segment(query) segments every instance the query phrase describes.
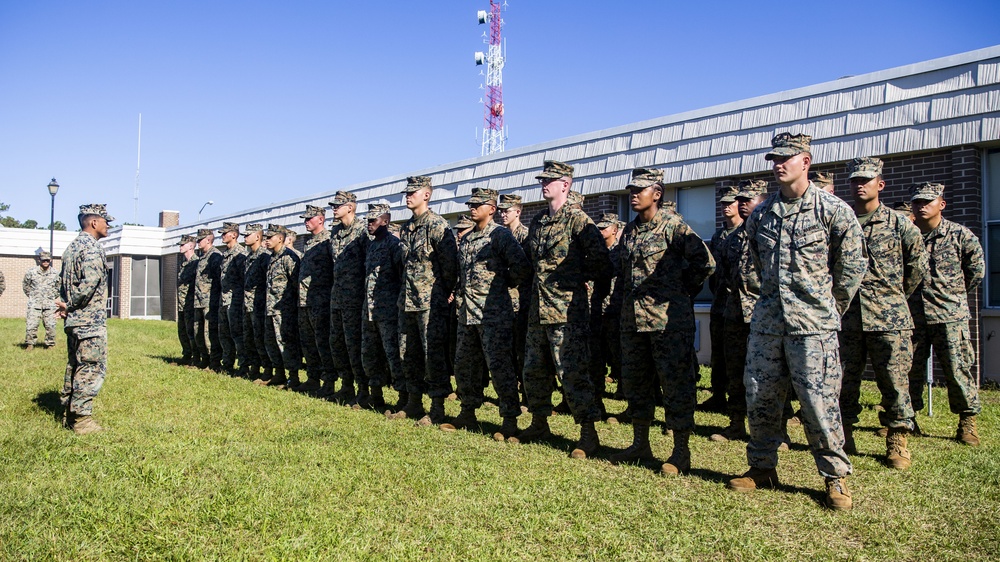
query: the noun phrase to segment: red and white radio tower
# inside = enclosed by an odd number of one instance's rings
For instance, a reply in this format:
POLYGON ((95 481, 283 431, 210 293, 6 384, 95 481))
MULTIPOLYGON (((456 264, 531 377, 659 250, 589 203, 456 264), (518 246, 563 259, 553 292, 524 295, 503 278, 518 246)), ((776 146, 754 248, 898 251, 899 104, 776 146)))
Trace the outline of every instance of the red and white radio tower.
POLYGON ((500 16, 502 8, 506 8, 506 1, 502 5, 495 0, 490 0, 490 11, 478 10, 478 19, 480 24, 490 23, 488 38, 483 41, 489 45, 487 53, 475 52, 476 65, 486 65, 486 94, 484 102, 484 125, 481 154, 486 155, 503 151, 507 135, 504 125, 504 108, 502 96, 502 71, 505 61, 505 45, 502 40, 501 31, 504 23, 500 16))

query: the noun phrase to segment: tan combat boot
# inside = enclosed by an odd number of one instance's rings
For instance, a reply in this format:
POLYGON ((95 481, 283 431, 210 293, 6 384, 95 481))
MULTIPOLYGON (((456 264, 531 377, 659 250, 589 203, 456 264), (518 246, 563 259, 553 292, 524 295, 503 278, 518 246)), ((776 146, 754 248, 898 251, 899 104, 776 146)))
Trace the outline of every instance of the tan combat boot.
POLYGON ((439 427, 442 431, 449 432, 453 432, 459 429, 463 429, 477 426, 478 422, 475 409, 464 406, 461 409, 460 413, 451 423, 441 423, 439 427))
POLYGON ((732 415, 728 426, 723 431, 710 435, 710 440, 716 442, 725 442, 737 440, 746 441, 749 439, 745 424, 745 416, 739 415, 732 415))
POLYGON ((631 445, 624 450, 609 457, 610 462, 617 464, 640 461, 650 461, 654 459, 649 440, 650 420, 633 420, 633 441, 631 445))
POLYGON ((586 422, 581 425, 580 438, 570 455, 572 458, 583 459, 594 456, 600 445, 594 422, 586 422))
POLYGON ((691 453, 689 448, 690 430, 674 430, 673 435, 674 447, 671 455, 661 467, 661 473, 668 476, 674 476, 689 472, 691 464, 691 453))
POLYGON ((900 428, 892 428, 888 430, 886 438, 887 456, 887 464, 891 467, 897 469, 908 469, 911 465, 911 455, 907 448, 907 430, 900 428))
POLYGON ((73 430, 76 435, 84 435, 101 431, 104 429, 89 415, 81 415, 76 417, 73 423, 73 430))
POLYGON ((959 424, 956 433, 956 439, 960 442, 972 446, 980 446, 980 440, 977 432, 976 423, 976 415, 964 414, 960 416, 959 424))
POLYGON ((493 435, 494 439, 499 442, 503 442, 509 438, 515 436, 518 432, 517 417, 504 417, 500 430, 493 435))
POLYGON ((532 420, 530 426, 514 436, 509 437, 507 442, 514 443, 527 443, 547 439, 551 437, 551 431, 547 420, 547 416, 532 414, 532 420))
POLYGON ((423 397, 422 393, 413 393, 407 395, 407 401, 405 406, 399 410, 386 416, 389 419, 397 420, 410 419, 414 419, 419 420, 424 416, 423 397))
POLYGON ((776 469, 772 468, 768 469, 752 467, 740 477, 731 479, 727 485, 728 488, 736 491, 751 491, 764 488, 774 488, 780 485, 776 469))
POLYGON ((826 495, 825 502, 827 507, 836 511, 846 511, 852 509, 853 503, 850 492, 846 484, 846 478, 826 478, 826 495))

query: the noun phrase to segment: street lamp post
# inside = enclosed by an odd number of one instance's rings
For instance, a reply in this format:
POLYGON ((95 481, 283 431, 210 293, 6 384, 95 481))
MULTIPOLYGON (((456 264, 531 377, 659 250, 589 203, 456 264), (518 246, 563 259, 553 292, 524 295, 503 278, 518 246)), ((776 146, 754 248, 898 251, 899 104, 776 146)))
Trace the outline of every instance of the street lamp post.
POLYGON ((60 186, 53 177, 47 187, 51 197, 51 202, 50 223, 49 227, 50 233, 50 256, 53 252, 54 246, 54 203, 55 197, 60 186))
POLYGON ((200 217, 206 206, 213 205, 214 201, 210 200, 205 202, 201 208, 198 213, 198 218, 200 221, 200 217))

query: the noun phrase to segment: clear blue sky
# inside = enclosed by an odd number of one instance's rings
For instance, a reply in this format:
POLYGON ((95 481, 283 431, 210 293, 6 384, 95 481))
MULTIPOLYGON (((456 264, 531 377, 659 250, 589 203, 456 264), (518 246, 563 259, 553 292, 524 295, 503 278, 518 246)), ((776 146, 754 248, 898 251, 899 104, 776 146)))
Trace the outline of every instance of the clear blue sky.
MULTIPOLYGON (((47 224, 50 200, 45 186, 54 175, 62 186, 56 201, 56 218, 73 227, 78 204, 106 201, 119 222, 132 222, 138 114, 143 114, 139 223, 155 226, 158 210, 180 210, 183 223, 191 223, 205 200, 214 200, 204 218, 478 156, 475 130, 482 125, 480 78, 472 52, 485 49, 475 11, 488 8, 488 0, 379 2, 307 1, 0 1, 0 200, 12 206, 6 214, 47 224)), ((504 31, 509 46, 503 86, 509 135, 508 149, 1000 44, 1000 1, 857 1, 780 3, 728 2, 509 0, 504 31)))

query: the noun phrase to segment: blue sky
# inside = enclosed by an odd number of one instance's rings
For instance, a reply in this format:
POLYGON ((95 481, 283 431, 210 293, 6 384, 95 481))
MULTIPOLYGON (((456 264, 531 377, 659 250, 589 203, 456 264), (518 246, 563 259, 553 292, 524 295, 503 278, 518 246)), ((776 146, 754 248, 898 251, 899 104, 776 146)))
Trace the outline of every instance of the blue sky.
MULTIPOLYGON (((54 175, 62 186, 56 201, 56 219, 73 226, 78 204, 105 201, 120 222, 132 222, 138 114, 144 115, 138 223, 155 226, 158 210, 180 210, 183 224, 193 222, 204 201, 213 200, 204 218, 479 156, 475 132, 482 124, 480 67, 474 66, 473 51, 485 50, 475 11, 488 8, 488 0, 393 2, 294 1, 290 2, 88 1, 0 0, 0 200, 12 206, 6 214, 47 224, 50 200, 45 186, 54 175)), ((805 2, 794 4, 735 2, 508 0, 504 32, 508 42, 504 84, 505 118, 510 131, 508 149, 1000 44, 1000 1, 805 2)))

